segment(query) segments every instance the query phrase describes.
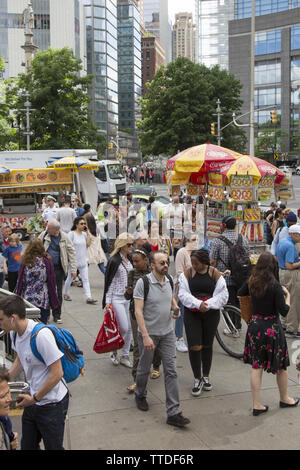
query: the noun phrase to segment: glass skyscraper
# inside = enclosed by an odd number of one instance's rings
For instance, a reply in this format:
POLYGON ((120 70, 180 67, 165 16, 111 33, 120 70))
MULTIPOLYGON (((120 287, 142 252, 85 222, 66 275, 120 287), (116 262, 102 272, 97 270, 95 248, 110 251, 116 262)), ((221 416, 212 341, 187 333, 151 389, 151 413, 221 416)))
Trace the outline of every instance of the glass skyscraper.
POLYGON ((93 87, 90 91, 91 102, 90 106, 93 119, 95 124, 106 136, 108 140, 113 137, 116 137, 118 129, 118 52, 117 29, 117 0, 82 0, 85 6, 87 45, 87 72, 94 75, 93 87))
MULTIPOLYGON (((264 135, 274 135, 272 149, 268 148, 263 149, 267 157, 273 158, 272 151, 281 152, 286 158, 288 154, 292 157, 299 148, 300 142, 299 114, 300 92, 300 1, 284 0, 256 0, 255 65, 255 75, 254 79, 255 95, 255 129, 257 138, 264 135), (272 123, 270 113, 271 109, 276 109, 278 120, 277 124, 272 123), (275 136, 275 129, 281 129, 282 132, 275 136)), ((243 102, 242 114, 250 110, 250 66, 251 12, 251 0, 236 0, 235 11, 236 19, 230 22, 229 29, 229 71, 235 75, 243 84, 241 95, 243 102)), ((245 122, 249 122, 248 114, 245 118, 245 122)))
POLYGON ((120 130, 130 129, 133 133, 136 129, 136 121, 139 111, 139 99, 141 96, 142 76, 141 67, 141 43, 140 20, 140 13, 138 7, 130 0, 118 0, 118 73, 119 113, 119 126, 120 130))
MULTIPOLYGON (((273 13, 277 13, 283 11, 295 8, 300 6, 300 0, 256 0, 255 9, 256 7, 256 16, 260 16, 273 13)), ((252 10, 252 0, 235 0, 235 19, 250 18, 252 10)))
POLYGON ((218 65, 223 69, 228 69, 228 22, 234 18, 234 0, 195 0, 196 43, 196 62, 206 65, 208 67, 218 65))
POLYGON ((171 61, 172 51, 172 25, 169 20, 168 13, 168 0, 143 0, 144 22, 145 29, 156 37, 165 50, 166 60, 167 63, 171 61))

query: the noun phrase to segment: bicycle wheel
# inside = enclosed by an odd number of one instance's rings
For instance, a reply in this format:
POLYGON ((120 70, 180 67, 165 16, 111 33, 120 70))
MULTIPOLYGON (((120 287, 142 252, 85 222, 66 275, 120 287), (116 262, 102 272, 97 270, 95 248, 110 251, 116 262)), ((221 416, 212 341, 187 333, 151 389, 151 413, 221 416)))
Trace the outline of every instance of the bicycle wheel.
POLYGON ((243 358, 244 352, 245 339, 248 325, 241 317, 241 311, 236 307, 231 305, 227 305, 220 311, 220 319, 216 335, 217 340, 220 345, 224 350, 227 353, 231 356, 239 359, 243 358))

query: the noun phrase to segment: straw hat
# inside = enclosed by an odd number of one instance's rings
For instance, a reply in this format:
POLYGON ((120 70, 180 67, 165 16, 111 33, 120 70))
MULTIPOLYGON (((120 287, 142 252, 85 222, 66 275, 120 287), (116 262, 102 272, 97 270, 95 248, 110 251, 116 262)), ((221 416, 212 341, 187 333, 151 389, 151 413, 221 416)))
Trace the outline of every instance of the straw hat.
POLYGON ((111 254, 111 256, 113 256, 118 253, 119 253, 120 249, 124 247, 129 243, 133 243, 133 239, 131 235, 129 233, 125 232, 121 234, 117 237, 117 238, 114 245, 114 249, 111 254))

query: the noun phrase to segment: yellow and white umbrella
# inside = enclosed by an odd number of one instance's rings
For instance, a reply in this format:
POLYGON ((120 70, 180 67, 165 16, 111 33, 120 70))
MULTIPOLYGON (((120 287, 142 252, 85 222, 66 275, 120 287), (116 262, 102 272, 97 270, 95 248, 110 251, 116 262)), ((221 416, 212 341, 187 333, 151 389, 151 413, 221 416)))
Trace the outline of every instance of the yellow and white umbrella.
POLYGON ((98 170, 99 166, 98 162, 94 162, 82 157, 72 156, 67 156, 69 157, 65 157, 54 160, 53 159, 48 162, 50 167, 55 168, 71 168, 77 170, 78 168, 82 168, 92 170, 98 170))

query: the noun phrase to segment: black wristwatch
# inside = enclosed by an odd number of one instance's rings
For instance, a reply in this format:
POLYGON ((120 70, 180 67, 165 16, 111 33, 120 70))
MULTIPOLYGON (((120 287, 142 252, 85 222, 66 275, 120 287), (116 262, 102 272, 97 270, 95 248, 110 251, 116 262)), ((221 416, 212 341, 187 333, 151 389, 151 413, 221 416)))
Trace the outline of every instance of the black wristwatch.
POLYGON ((36 393, 35 395, 34 393, 33 398, 36 402, 40 402, 41 401, 36 398, 36 393))

